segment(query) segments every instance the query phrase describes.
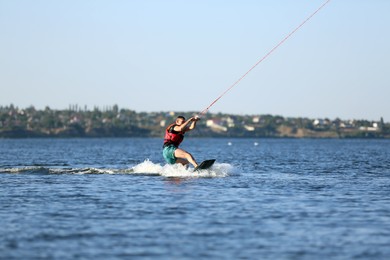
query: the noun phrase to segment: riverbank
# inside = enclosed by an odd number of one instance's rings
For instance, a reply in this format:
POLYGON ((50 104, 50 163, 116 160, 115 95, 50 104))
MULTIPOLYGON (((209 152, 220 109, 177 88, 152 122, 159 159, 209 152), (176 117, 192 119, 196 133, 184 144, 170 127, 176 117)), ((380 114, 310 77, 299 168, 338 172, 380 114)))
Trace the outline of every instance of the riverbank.
MULTIPOLYGON (((43 110, 38 110, 33 107, 22 109, 12 106, 6 107, 0 107, 0 138, 32 138, 57 137, 61 138, 76 137, 163 137, 166 126, 173 122, 178 115, 182 115, 188 118, 197 113, 194 112, 154 112, 148 113, 125 109, 120 109, 116 106, 100 110, 96 108, 92 110, 81 109, 53 110, 48 107, 43 110)), ((202 117, 197 126, 197 131, 190 132, 191 136, 199 137, 260 138, 266 137, 279 138, 390 138, 390 123, 385 123, 383 119, 376 121, 350 119, 344 120, 338 118, 334 119, 288 118, 277 115, 247 115, 219 114, 208 113, 202 117)))

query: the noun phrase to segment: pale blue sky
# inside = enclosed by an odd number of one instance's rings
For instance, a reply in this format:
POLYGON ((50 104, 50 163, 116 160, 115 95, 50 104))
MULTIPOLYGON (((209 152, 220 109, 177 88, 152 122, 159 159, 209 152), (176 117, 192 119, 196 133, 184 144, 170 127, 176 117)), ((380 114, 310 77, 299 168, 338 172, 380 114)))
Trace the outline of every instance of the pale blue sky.
MULTIPOLYGON (((322 4, 324 0, 253 0, 231 1, 202 0, 192 1, 153 0, 104 1, 0 0, 0 105, 13 104, 20 107, 33 105, 37 108, 43 108, 47 105, 56 109, 68 108, 70 104, 86 105, 90 108, 118 104, 120 108, 127 108, 139 111, 200 111, 204 109, 281 40, 322 4)), ((270 114, 291 117, 362 119, 390 121, 390 0, 332 0, 328 5, 211 108, 209 112, 220 112, 238 114, 270 114)))

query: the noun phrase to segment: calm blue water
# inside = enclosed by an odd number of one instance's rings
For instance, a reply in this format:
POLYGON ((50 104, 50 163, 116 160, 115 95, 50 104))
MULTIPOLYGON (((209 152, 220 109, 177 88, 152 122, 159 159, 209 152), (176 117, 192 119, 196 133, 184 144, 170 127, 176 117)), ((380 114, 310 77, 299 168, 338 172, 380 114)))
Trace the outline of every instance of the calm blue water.
POLYGON ((309 140, 279 139, 198 139, 187 137, 182 148, 191 151, 198 161, 211 158, 218 159, 215 167, 198 175, 182 167, 164 166, 161 155, 161 139, 36 139, 0 140, 0 259, 29 259, 33 258, 52 259, 119 259, 155 258, 160 259, 357 259, 390 259, 390 140, 309 140))

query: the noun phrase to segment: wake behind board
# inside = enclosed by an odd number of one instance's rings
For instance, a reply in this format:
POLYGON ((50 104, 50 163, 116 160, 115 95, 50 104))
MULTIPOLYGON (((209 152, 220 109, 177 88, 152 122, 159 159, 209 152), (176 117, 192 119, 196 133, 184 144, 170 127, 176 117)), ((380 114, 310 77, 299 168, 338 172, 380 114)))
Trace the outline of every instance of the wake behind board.
POLYGON ((213 165, 216 159, 209 159, 211 160, 206 160, 199 164, 194 170, 194 172, 200 170, 208 169, 209 168, 213 165))

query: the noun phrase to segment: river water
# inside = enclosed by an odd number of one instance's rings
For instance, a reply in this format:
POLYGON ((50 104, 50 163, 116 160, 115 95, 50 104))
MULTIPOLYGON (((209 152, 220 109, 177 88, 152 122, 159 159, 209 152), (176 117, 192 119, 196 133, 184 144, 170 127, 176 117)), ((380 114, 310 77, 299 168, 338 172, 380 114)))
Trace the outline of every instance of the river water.
POLYGON ((187 137, 182 147, 192 153, 198 161, 215 158, 217 163, 209 170, 194 174, 191 168, 165 165, 162 158, 162 140, 153 138, 95 139, 0 139, 0 259, 9 259, 200 259, 390 259, 390 140, 284 139, 202 139, 187 137))

